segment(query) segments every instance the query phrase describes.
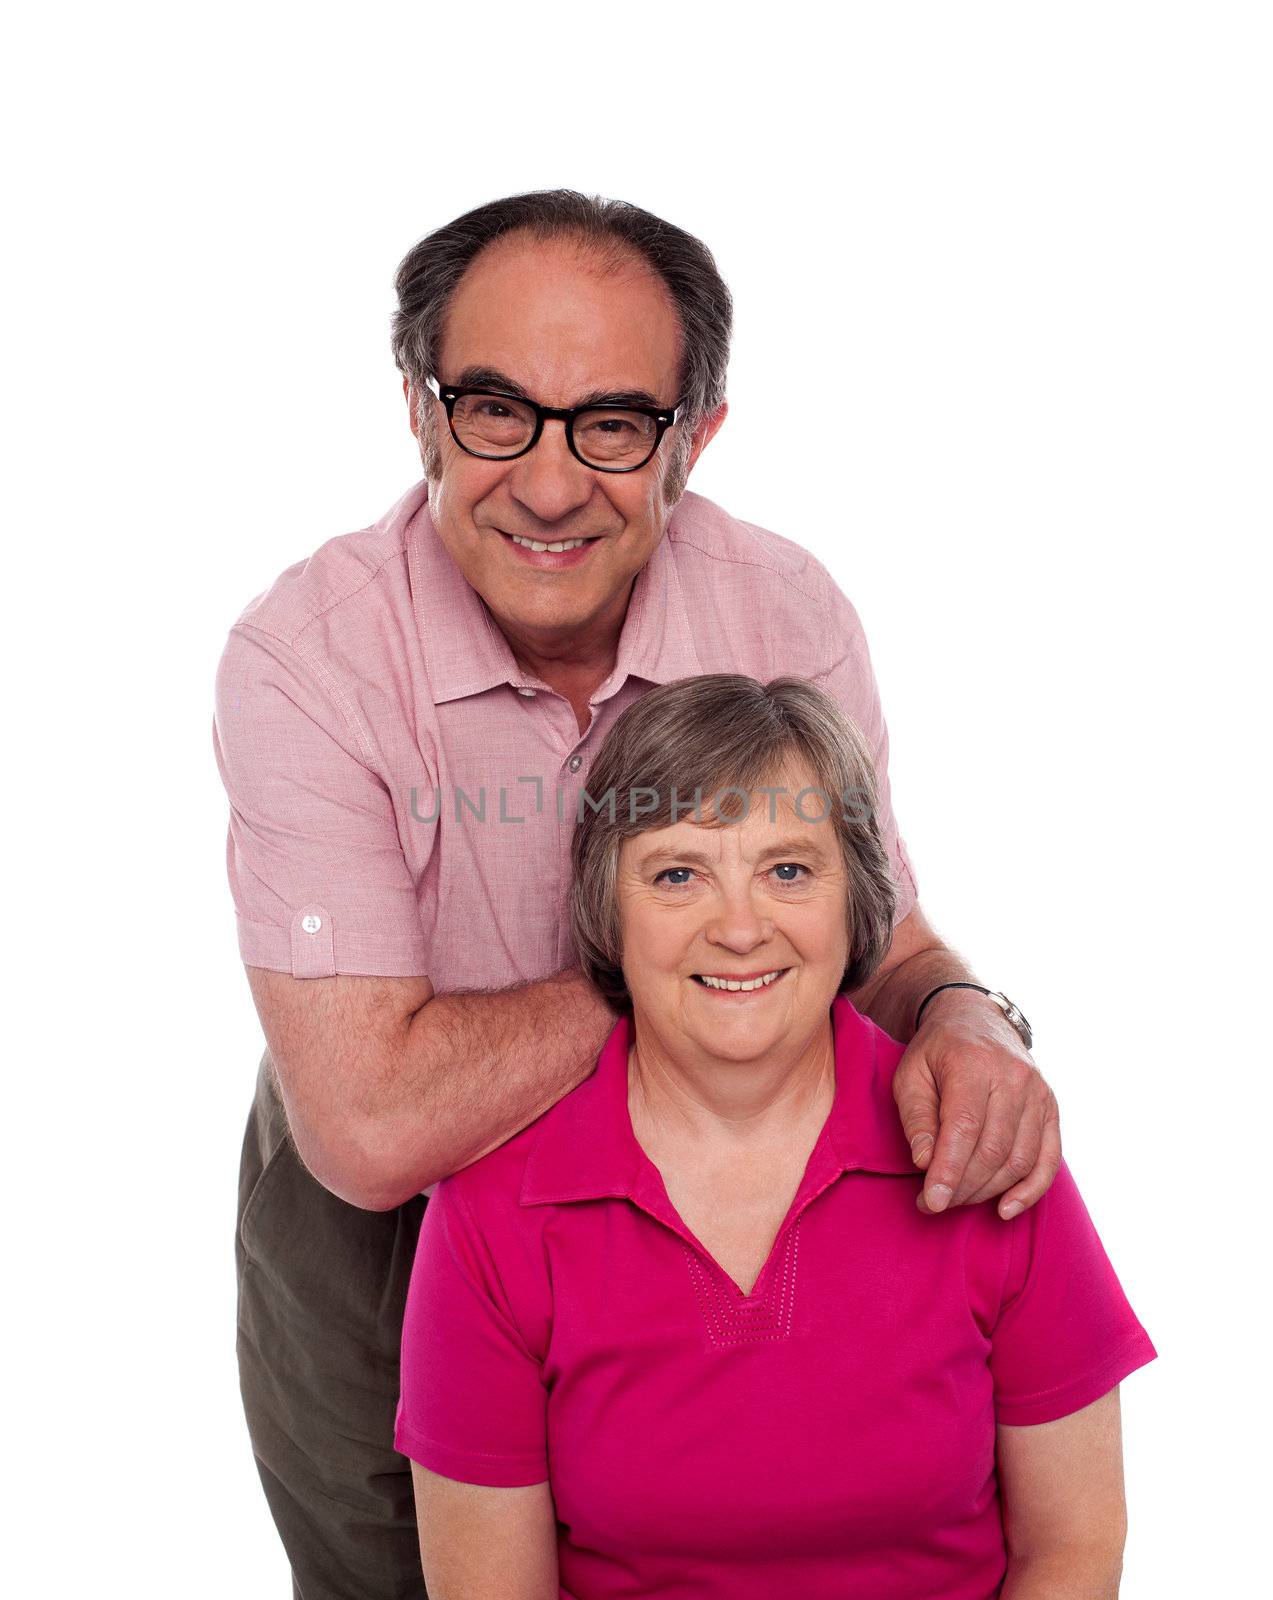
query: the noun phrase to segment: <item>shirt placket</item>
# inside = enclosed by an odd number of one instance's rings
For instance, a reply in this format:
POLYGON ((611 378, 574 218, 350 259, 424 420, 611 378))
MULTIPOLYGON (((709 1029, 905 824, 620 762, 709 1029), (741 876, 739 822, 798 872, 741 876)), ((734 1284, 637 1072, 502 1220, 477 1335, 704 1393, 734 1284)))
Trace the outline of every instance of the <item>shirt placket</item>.
POLYGON ((568 699, 538 680, 523 680, 513 685, 518 695, 529 702, 528 712, 542 716, 547 724, 545 742, 559 757, 556 765, 542 776, 542 788, 536 802, 541 809, 550 809, 556 827, 556 894, 563 911, 558 926, 556 962, 559 969, 575 963, 576 955, 565 910, 569 879, 571 842, 580 795, 586 780, 589 741, 593 738, 598 719, 595 713, 586 732, 579 734, 574 711, 568 699))

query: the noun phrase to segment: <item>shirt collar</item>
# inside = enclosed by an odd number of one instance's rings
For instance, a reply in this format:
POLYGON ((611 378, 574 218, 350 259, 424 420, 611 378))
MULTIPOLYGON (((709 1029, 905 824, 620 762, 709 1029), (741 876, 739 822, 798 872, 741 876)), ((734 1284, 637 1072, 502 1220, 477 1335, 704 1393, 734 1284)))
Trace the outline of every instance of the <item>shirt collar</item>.
MULTIPOLYGON (((475 695, 500 684, 541 689, 547 686, 521 669, 484 601, 463 576, 436 532, 427 505, 427 481, 422 480, 389 514, 404 519, 409 571, 417 623, 435 704, 475 695)), ((592 698, 595 705, 613 696, 630 676, 661 684, 703 672, 693 644, 692 631, 669 537, 678 512, 674 510, 665 534, 635 579, 617 649, 615 670, 592 698)))
MULTIPOLYGON (((660 1215, 669 1206, 655 1170, 634 1136, 627 1104, 630 1017, 620 1018, 603 1047, 593 1074, 545 1115, 528 1156, 520 1197, 522 1206, 590 1200, 607 1197, 629 1197, 660 1215)), ((831 1007, 835 1057, 836 1090, 832 1108, 810 1161, 803 1189, 821 1188, 844 1172, 856 1170, 921 1177, 912 1159, 892 1093, 892 1077, 903 1048, 839 995, 831 1007)))

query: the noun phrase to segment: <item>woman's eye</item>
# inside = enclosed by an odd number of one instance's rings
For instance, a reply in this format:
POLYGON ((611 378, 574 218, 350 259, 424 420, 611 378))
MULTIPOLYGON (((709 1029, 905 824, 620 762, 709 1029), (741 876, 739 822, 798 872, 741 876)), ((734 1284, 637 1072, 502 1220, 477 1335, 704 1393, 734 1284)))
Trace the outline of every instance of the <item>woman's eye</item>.
POLYGON ((656 876, 655 883, 665 882, 674 887, 683 886, 692 875, 691 869, 683 868, 665 869, 656 876))
POLYGON ((777 865, 773 870, 781 883, 792 883, 800 881, 801 876, 805 874, 807 869, 797 863, 785 863, 777 865))

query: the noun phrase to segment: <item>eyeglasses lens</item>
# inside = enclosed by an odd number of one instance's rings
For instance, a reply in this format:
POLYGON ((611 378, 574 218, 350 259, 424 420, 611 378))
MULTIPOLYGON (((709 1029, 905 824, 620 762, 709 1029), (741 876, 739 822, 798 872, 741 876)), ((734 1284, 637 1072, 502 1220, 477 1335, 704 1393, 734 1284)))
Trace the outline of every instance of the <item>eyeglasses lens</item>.
POLYGON ((657 436, 657 426, 654 419, 638 412, 616 409, 595 409, 583 412, 576 418, 574 432, 575 444, 581 455, 593 465, 614 468, 630 468, 642 465, 653 452, 657 436))
POLYGON ((455 403, 452 421, 459 442, 469 449, 487 455, 515 454, 524 448, 534 432, 535 413, 511 398, 474 394, 460 397, 455 403))

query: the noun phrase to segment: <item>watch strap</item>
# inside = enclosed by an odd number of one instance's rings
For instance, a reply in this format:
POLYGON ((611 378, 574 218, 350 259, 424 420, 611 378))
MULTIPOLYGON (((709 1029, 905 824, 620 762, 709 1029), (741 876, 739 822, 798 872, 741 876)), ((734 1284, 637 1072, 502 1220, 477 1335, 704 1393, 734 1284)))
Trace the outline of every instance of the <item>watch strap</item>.
POLYGON ((916 1013, 915 1026, 917 1031, 925 1007, 939 993, 947 989, 957 988, 970 989, 984 994, 998 1005, 1025 1045, 1026 1049, 1032 1048, 1033 1038, 1031 1026, 1019 1007, 1001 992, 993 991, 982 985, 967 981, 952 981, 936 987, 925 996, 916 1013))

